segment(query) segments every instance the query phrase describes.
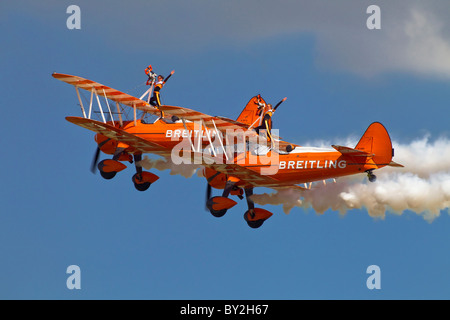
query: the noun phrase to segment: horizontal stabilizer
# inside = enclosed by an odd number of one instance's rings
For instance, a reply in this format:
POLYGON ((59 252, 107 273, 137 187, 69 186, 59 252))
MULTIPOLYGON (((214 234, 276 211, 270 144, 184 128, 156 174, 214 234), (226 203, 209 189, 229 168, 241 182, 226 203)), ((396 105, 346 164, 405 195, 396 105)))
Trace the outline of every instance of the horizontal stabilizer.
POLYGON ((391 161, 388 165, 388 166, 397 167, 404 167, 404 166, 400 164, 393 161, 391 161))
POLYGON ((360 150, 347 147, 344 146, 332 145, 332 147, 344 155, 355 156, 362 156, 366 157, 373 156, 373 154, 360 150))
POLYGON ((286 186, 270 187, 273 189, 278 191, 279 190, 284 190, 289 189, 299 191, 310 191, 308 190, 310 189, 306 188, 296 185, 284 185, 286 186))

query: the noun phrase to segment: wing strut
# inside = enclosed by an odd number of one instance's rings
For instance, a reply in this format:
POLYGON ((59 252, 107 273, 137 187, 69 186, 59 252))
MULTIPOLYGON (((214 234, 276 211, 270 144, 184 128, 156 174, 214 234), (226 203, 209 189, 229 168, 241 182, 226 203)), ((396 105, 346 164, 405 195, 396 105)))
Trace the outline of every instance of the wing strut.
POLYGON ((112 115, 112 114, 108 101, 104 88, 103 91, 105 99, 108 109, 113 125, 113 126, 115 125, 113 116, 112 115))
POLYGON ((115 101, 118 115, 119 117, 119 122, 121 127, 123 127, 122 113, 121 112, 119 104, 117 101, 115 101))
MULTIPOLYGON (((181 118, 183 125, 188 135, 189 135, 189 132, 187 128, 186 123, 184 118, 181 118)), ((191 145, 192 151, 195 152, 196 152, 195 147, 190 137, 189 141, 191 145)), ((195 122, 194 124, 194 129, 195 127, 195 122)))
POLYGON ((206 125, 203 118, 201 119, 202 127, 204 127, 206 129, 206 133, 209 143, 210 144, 213 155, 216 156, 216 154, 214 146, 213 146, 210 134, 206 125))
POLYGON ((100 112, 104 123, 106 123, 106 119, 105 119, 104 115, 100 102, 97 92, 95 91, 96 98, 100 112))
POLYGON ((219 134, 219 132, 216 126, 214 119, 211 119, 212 122, 214 126, 216 134, 216 137, 218 137, 220 144, 227 160, 227 161, 229 160, 228 157, 227 153, 225 149, 221 138, 219 134))
POLYGON ((86 116, 85 110, 80 96, 79 90, 77 86, 75 86, 76 91, 77 95, 80 105, 80 107, 81 107, 84 118, 88 118, 86 116))
POLYGON ((91 119, 92 108, 93 98, 94 91, 94 87, 92 87, 91 92, 90 102, 89 109, 89 114, 88 118, 91 119))

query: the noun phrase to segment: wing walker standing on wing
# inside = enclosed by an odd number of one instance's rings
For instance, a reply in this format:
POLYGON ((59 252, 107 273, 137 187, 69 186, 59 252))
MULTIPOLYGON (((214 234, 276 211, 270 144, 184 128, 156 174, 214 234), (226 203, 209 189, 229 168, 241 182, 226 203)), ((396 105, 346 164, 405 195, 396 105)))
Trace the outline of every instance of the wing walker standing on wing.
MULTIPOLYGON (((151 85, 151 89, 153 89, 153 94, 149 93, 149 97, 151 96, 150 100, 148 102, 153 106, 159 109, 161 105, 161 101, 160 92, 164 85, 175 72, 173 69, 170 74, 165 78, 161 75, 155 75, 157 74, 152 71, 152 67, 150 64, 145 70, 146 75, 147 73, 148 79, 145 85, 151 85)), ((161 112, 161 118, 165 117, 164 116, 164 112, 162 110, 161 112)))

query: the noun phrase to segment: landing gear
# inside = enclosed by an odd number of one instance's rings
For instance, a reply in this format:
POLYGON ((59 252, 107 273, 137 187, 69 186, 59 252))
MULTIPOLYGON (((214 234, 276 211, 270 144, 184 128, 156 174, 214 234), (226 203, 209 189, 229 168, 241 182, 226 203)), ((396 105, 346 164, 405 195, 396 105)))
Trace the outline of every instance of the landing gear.
POLYGON ((375 182, 377 177, 375 177, 377 176, 373 174, 373 169, 365 171, 367 172, 368 178, 370 182, 375 182))
POLYGON ((143 171, 142 166, 138 166, 137 163, 142 160, 142 154, 135 154, 134 156, 134 160, 136 168, 137 173, 133 175, 132 180, 136 189, 139 191, 145 191, 149 188, 152 183, 159 179, 159 177, 154 174, 150 172, 143 171))
POLYGON ((105 179, 112 179, 119 172, 125 169, 127 167, 119 161, 108 159, 99 162, 97 167, 100 172, 101 176, 105 179))
POLYGON ((238 203, 233 200, 228 198, 228 197, 236 182, 229 179, 226 183, 224 190, 221 196, 210 197, 211 193, 211 187, 208 183, 207 190, 207 194, 206 207, 214 217, 221 217, 225 215, 228 209, 229 209, 238 203))
POLYGON ((143 181, 142 176, 142 174, 137 173, 133 175, 132 180, 136 189, 139 191, 144 191, 148 189, 152 183, 143 181))
MULTIPOLYGON (((235 186, 236 181, 228 180, 226 183, 222 196, 211 197, 211 185, 207 184, 206 199, 206 207, 214 217, 221 217, 225 215, 228 209, 232 207, 237 204, 234 200, 229 199, 228 196, 235 186)), ((248 226, 254 229, 261 227, 265 221, 272 216, 272 213, 264 209, 254 207, 254 202, 249 198, 253 193, 253 187, 244 189, 248 207, 248 210, 244 214, 244 220, 247 222, 248 226)), ((237 194, 238 196, 241 194, 237 194)))
POLYGON ((244 219, 245 219, 249 227, 256 229, 262 226, 265 220, 261 219, 254 221, 250 220, 252 215, 254 215, 254 213, 249 210, 247 211, 246 211, 244 215, 244 219))
POLYGON ((216 210, 215 211, 212 207, 215 205, 217 205, 219 204, 215 202, 214 203, 214 198, 220 198, 221 197, 216 197, 209 199, 211 200, 207 202, 207 206, 211 214, 215 217, 219 218, 225 215, 228 209, 216 210))
POLYGON ((248 226, 254 229, 261 227, 266 220, 272 216, 272 213, 264 209, 254 207, 254 203, 250 198, 250 197, 253 193, 253 188, 246 188, 245 191, 246 198, 248 207, 248 209, 244 214, 244 220, 247 222, 248 226))
MULTIPOLYGON (((131 156, 125 152, 125 148, 117 148, 112 159, 107 159, 103 160, 96 165, 101 149, 99 147, 94 157, 94 160, 92 164, 91 171, 95 174, 95 165, 100 172, 101 176, 105 179, 110 179, 114 178, 117 173, 123 170, 127 167, 119 161, 128 161, 132 164, 131 156)), ((110 140, 109 138, 106 142, 110 140)))

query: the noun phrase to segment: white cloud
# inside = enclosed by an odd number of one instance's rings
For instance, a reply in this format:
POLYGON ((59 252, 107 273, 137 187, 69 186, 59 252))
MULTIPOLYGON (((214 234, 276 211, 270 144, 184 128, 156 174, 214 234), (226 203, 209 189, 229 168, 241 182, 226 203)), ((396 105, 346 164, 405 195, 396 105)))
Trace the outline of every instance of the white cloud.
MULTIPOLYGON (((288 0, 275 1, 253 0, 203 1, 199 0, 145 1, 130 1, 126 3, 116 0, 95 2, 79 0, 83 21, 82 32, 88 32, 91 36, 125 50, 148 49, 190 52, 216 47, 248 48, 259 42, 276 37, 285 37, 289 35, 313 35, 316 40, 316 65, 325 70, 338 70, 368 77, 391 72, 404 72, 435 77, 450 77, 450 7, 448 0, 399 0, 395 1, 381 0, 375 2, 381 9, 381 30, 369 30, 366 26, 367 15, 366 10, 374 1, 356 0, 324 1, 288 0)), ((43 0, 38 4, 33 2, 21 7, 31 15, 41 17, 44 23, 53 17, 60 17, 63 4, 53 0, 43 0)))
MULTIPOLYGON (((450 7, 446 1, 427 1, 425 5, 422 1, 378 1, 381 11, 381 30, 368 30, 365 23, 369 15, 365 11, 372 2, 359 0, 337 1, 282 1, 251 0, 243 1, 232 0, 218 2, 190 1, 188 6, 184 1, 158 2, 149 4, 143 12, 152 13, 148 22, 155 22, 155 33, 148 23, 147 38, 163 47, 176 48, 182 47, 186 50, 202 50, 211 46, 223 45, 237 48, 248 46, 275 37, 298 34, 313 35, 316 39, 316 63, 319 68, 349 72, 366 77, 392 72, 405 72, 428 76, 450 77, 450 7)), ((138 35, 145 17, 140 17, 139 7, 144 5, 139 2, 131 5, 137 18, 127 24, 138 35)), ((123 38, 127 37, 127 27, 123 30, 116 30, 117 34, 124 33, 123 38)))

